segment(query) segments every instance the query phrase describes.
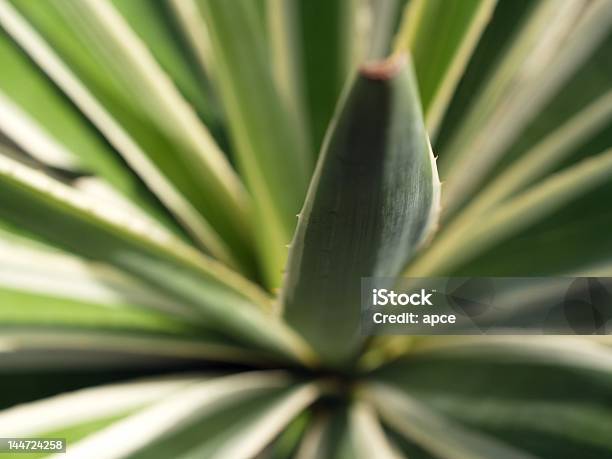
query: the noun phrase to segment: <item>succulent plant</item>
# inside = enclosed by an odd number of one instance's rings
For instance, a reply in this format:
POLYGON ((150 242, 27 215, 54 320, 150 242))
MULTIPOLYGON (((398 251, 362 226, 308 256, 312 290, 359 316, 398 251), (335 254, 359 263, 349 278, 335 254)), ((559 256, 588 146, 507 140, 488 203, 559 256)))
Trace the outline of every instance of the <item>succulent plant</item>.
POLYGON ((612 453, 612 352, 606 336, 365 336, 360 333, 360 284, 363 277, 492 276, 612 276, 612 7, 607 0, 0 0, 0 407, 0 438, 66 438, 66 458, 440 458, 444 459, 609 458, 612 453))

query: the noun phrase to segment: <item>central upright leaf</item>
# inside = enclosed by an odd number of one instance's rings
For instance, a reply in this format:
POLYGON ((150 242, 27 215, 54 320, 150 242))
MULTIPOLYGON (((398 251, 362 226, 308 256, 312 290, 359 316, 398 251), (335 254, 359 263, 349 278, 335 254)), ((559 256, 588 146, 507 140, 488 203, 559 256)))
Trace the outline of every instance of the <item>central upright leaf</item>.
POLYGON ((364 66, 343 101, 325 141, 290 250, 288 269, 281 297, 287 319, 317 350, 327 365, 338 365, 352 357, 361 342, 359 329, 361 277, 390 277, 398 275, 426 237, 435 222, 439 205, 439 179, 426 132, 412 69, 404 55, 396 55, 385 61, 364 66))

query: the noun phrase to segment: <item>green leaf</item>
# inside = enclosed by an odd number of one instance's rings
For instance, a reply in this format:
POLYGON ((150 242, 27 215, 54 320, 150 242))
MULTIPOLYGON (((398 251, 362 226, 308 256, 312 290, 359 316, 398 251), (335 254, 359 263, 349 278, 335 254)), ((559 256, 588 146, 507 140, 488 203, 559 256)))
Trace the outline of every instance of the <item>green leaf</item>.
POLYGON ((169 6, 172 10, 177 22, 180 24, 181 33, 188 42, 199 68, 208 78, 211 82, 215 79, 214 68, 212 61, 210 39, 203 19, 199 13, 196 0, 169 0, 169 6))
POLYGON ((17 153, 25 153, 38 162, 47 166, 66 171, 77 172, 79 168, 78 162, 74 155, 51 137, 19 107, 9 98, 0 92, 0 121, 3 129, 2 144, 7 146, 17 153))
POLYGON ((612 15, 605 0, 597 3, 575 2, 564 4, 562 9, 553 1, 545 1, 539 4, 512 45, 497 66, 493 75, 476 98, 458 132, 446 148, 449 153, 441 164, 442 175, 446 180, 445 209, 450 215, 475 191, 482 180, 540 111, 556 96, 563 93, 563 87, 590 57, 607 36, 610 29, 612 15))
POLYGON ((36 401, 19 405, 0 411, 0 429, 8 436, 20 437, 35 436, 109 418, 115 418, 159 401, 204 379, 202 375, 189 375, 145 379, 105 385, 77 390, 36 401))
POLYGON ((192 334, 198 329, 187 322, 181 321, 171 316, 119 301, 115 303, 103 305, 65 297, 31 293, 26 291, 9 289, 0 286, 0 321, 3 327, 12 326, 32 325, 37 326, 68 327, 83 330, 92 329, 98 331, 107 330, 144 331, 166 333, 175 335, 192 334))
POLYGON ((265 295, 253 285, 232 271, 183 243, 158 227, 152 226, 137 215, 127 213, 124 209, 111 207, 96 199, 0 154, 0 184, 4 190, 0 199, 7 204, 2 207, 1 213, 5 220, 25 230, 38 235, 56 245, 83 256, 103 260, 117 260, 121 245, 131 248, 133 252, 155 254, 163 260, 178 262, 202 274, 212 276, 228 286, 233 282, 238 281, 233 288, 262 306, 267 300, 265 295), (37 225, 46 214, 50 225, 37 225), (87 239, 73 236, 79 234, 88 234, 87 239))
POLYGON ((167 457, 169 445, 174 457, 227 457, 244 458, 251 457, 272 440, 279 428, 314 400, 318 393, 315 385, 300 385, 291 389, 284 389, 291 382, 284 374, 277 372, 250 372, 214 379, 195 384, 116 424, 73 446, 67 453, 67 457, 81 457, 90 455, 92 451, 99 451, 104 444, 104 458, 124 457, 127 453, 133 457, 167 457))
POLYGON ((357 453, 357 458, 366 459, 375 457, 382 459, 401 459, 405 457, 390 444, 373 408, 363 402, 356 402, 351 411, 351 431, 354 444, 354 448, 357 453))
MULTIPOLYGON (((0 240, 0 246, 8 258, 0 264, 0 339, 16 356, 5 355, 1 361, 21 359, 27 361, 23 353, 38 353, 46 346, 66 351, 74 350, 84 353, 117 352, 153 355, 199 358, 250 360, 250 351, 244 352, 233 343, 206 330, 206 320, 190 307, 162 295, 155 295, 139 282, 107 266, 93 264, 59 253, 12 246, 0 240)), ((65 355, 62 360, 64 365, 69 358, 65 355)))
MULTIPOLYGON (((596 111, 601 110, 601 116, 605 118, 605 100, 609 98, 610 86, 610 80, 609 76, 612 71, 612 64, 607 57, 612 51, 612 28, 607 36, 597 48, 592 55, 564 86, 559 96, 552 99, 532 121, 501 159, 499 163, 487 178, 487 182, 492 182, 513 163, 520 160, 529 152, 533 151, 538 144, 544 143, 545 139, 555 136, 555 132, 562 132, 572 125, 582 125, 584 138, 581 142, 595 136, 597 129, 592 125, 592 132, 588 133, 587 126, 594 121, 596 111)), ((565 151, 564 155, 569 157, 568 150, 576 150, 575 138, 569 137, 568 142, 569 146, 558 144, 560 149, 565 151)), ((603 149, 611 144, 609 143, 592 150, 603 149)), ((572 129, 577 132, 577 128, 572 129)))
POLYGON ((580 146, 592 138, 612 121, 612 90, 609 90, 573 116, 567 121, 523 154, 520 158, 510 165, 487 187, 483 189, 452 223, 454 229, 486 211, 518 192, 524 187, 532 184, 538 179, 553 171, 568 157, 575 157, 580 146))
POLYGON ((123 163, 65 97, 58 93, 56 88, 46 78, 27 58, 2 30, 0 33, 0 63, 5 70, 0 76, 0 128, 12 141, 44 164, 63 169, 92 172, 103 178, 122 194, 138 206, 168 227, 172 228, 172 224, 139 180, 126 170, 123 163))
MULTIPOLYGON (((434 143, 434 150, 439 151, 447 158, 453 154, 447 147, 450 140, 461 128, 475 97, 486 84, 488 79, 492 76, 496 66, 517 38, 522 28, 540 2, 535 2, 531 0, 516 0, 511 2, 497 2, 491 18, 482 35, 455 90, 439 130, 439 134, 434 143)), ((447 160, 445 158, 441 158, 442 163, 447 160)))
POLYGON ((355 453, 352 446, 348 412, 346 408, 342 405, 330 412, 321 413, 315 417, 305 434, 296 455, 296 459, 342 459, 354 457, 355 453))
POLYGON ((431 136, 434 137, 455 89, 483 31, 489 20, 496 4, 496 0, 415 0, 409 2, 405 9, 403 22, 395 44, 396 51, 411 51, 414 61, 421 98, 427 126, 431 136))
POLYGON ((268 446, 262 453, 257 456, 257 459, 284 459, 288 457, 294 457, 298 446, 302 438, 311 416, 308 410, 302 413, 289 423, 282 433, 279 434, 275 441, 268 446))
POLYGON ((391 428, 386 427, 385 432, 391 442, 393 442, 402 453, 410 459, 438 459, 438 458, 429 453, 421 447, 395 431, 390 429, 391 428))
POLYGON ((612 422, 612 413, 603 407, 588 405, 578 402, 569 401, 564 404, 553 401, 522 400, 518 398, 497 399, 490 397, 475 400, 471 397, 453 397, 449 400, 440 400, 440 405, 444 404, 447 412, 455 413, 455 417, 476 428, 495 433, 510 432, 500 435, 518 444, 525 437, 530 444, 537 437, 548 438, 548 447, 543 447, 540 453, 543 457, 555 457, 555 454, 578 455, 585 458, 589 453, 595 457, 604 457, 612 452, 612 442, 609 435, 609 426, 612 422), (556 438, 562 438, 570 445, 575 444, 571 450, 559 448, 556 438))
POLYGON ((609 349, 588 339, 573 337, 489 337, 448 337, 423 340, 423 346, 417 346, 412 356, 392 364, 376 373, 376 379, 383 380, 431 407, 452 421, 461 423, 509 443, 518 445, 538 457, 573 457, 598 458, 607 457, 612 449, 608 433, 611 414, 609 407, 612 400, 612 354, 609 349))
POLYGON ((342 90, 353 67, 356 56, 355 30, 357 1, 353 0, 289 0, 281 2, 271 1, 268 5, 268 13, 276 20, 272 25, 271 42, 277 58, 283 59, 285 65, 280 76, 285 85, 296 84, 299 86, 293 92, 299 96, 307 114, 310 142, 317 154, 342 90), (281 46, 288 46, 291 52, 278 53, 281 46))
POLYGON ((179 365, 191 365, 212 361, 231 362, 243 364, 259 364, 263 361, 273 361, 274 357, 263 358, 263 353, 247 349, 213 333, 201 332, 195 337, 184 336, 180 337, 142 331, 132 332, 105 330, 100 331, 57 326, 47 327, 38 324, 34 326, 11 326, 0 328, 0 345, 7 351, 0 353, 0 367, 3 371, 10 372, 29 370, 72 370, 81 369, 113 371, 131 369, 171 368, 179 365))
MULTIPOLYGON (((153 294, 146 285, 108 265, 92 263, 69 254, 41 244, 37 246, 30 244, 23 238, 12 238, 0 233, 0 248, 5 257, 0 263, 0 287, 20 291, 26 294, 49 296, 83 303, 86 311, 86 304, 106 308, 111 313, 122 309, 118 306, 124 302, 129 310, 142 310, 144 317, 151 310, 156 316, 160 313, 178 319, 194 320, 197 316, 190 307, 177 303, 174 299, 158 294, 153 294)), ((20 315, 20 311, 16 309, 15 314, 20 315)))
POLYGON ((304 207, 299 217, 297 232, 291 245, 288 269, 281 297, 288 322, 308 340, 328 364, 340 364, 353 356, 359 343, 360 285, 362 276, 396 276, 431 231, 437 217, 439 193, 439 184, 435 163, 424 127, 416 89, 410 67, 401 55, 391 60, 363 68, 345 100, 332 127, 312 181, 304 207))
POLYGON ((328 451, 324 451, 323 438, 327 428, 329 420, 323 416, 319 415, 309 424, 300 442, 296 455, 296 459, 308 459, 327 458, 330 456, 328 451))
POLYGON ((239 339, 248 336, 266 347, 270 346, 280 353, 308 352, 299 339, 275 317, 271 319, 255 306, 269 307, 269 300, 265 294, 247 280, 163 232, 155 232, 133 215, 123 213, 118 209, 110 209, 39 173, 6 158, 0 156, 0 217, 40 236, 54 244, 88 258, 110 263, 149 281, 156 290, 161 289, 194 308, 219 327, 234 334, 239 339), (49 223, 43 225, 38 224, 42 220, 49 223))
MULTIPOLYGON (((303 44, 299 35, 299 26, 300 2, 293 0, 267 0, 266 6, 271 66, 277 83, 278 90, 283 99, 285 104, 295 115, 298 122, 302 125, 304 130, 308 131, 310 122, 306 105, 306 85, 304 74, 302 55, 303 51, 303 44)), ((312 150, 311 139, 306 138, 302 141, 307 142, 308 149, 312 150)))
MULTIPOLYGON (((108 426, 122 418, 123 415, 107 418, 99 419, 60 430, 50 432, 46 432, 41 436, 44 438, 58 438, 65 439, 67 445, 76 442, 89 435, 108 426)), ((49 455, 45 452, 39 453, 26 453, 25 457, 27 459, 45 458, 49 455)), ((13 459, 19 459, 24 457, 24 453, 20 453, 13 459)), ((9 455, 8 458, 13 457, 9 455)))
MULTIPOLYGON (((468 204, 445 228, 439 238, 435 240, 431 249, 432 255, 439 254, 437 245, 444 245, 451 239, 459 239, 461 235, 472 232, 475 224, 480 226, 480 218, 488 218, 498 205, 518 194, 526 187, 534 184, 536 180, 579 160, 601 144, 605 147, 611 146, 609 127, 612 116, 612 92, 608 91, 581 110, 527 151, 505 169, 468 204)), ((601 244, 605 245, 607 238, 598 237, 597 227, 605 227, 607 211, 606 205, 590 209, 603 199, 593 197, 607 193, 604 189, 588 193, 579 199, 580 203, 565 207, 552 216, 533 226, 526 228, 509 241, 498 244, 495 250, 489 250, 476 261, 461 269, 463 273, 483 273, 501 275, 538 274, 548 274, 571 270, 578 267, 569 265, 561 260, 571 254, 577 264, 592 262, 593 249, 586 250, 586 244, 593 247, 598 254, 603 252, 601 244), (550 244, 551 249, 563 239, 568 250, 562 252, 555 249, 544 255, 545 247, 550 244), (528 262, 523 256, 533 258, 533 252, 542 254, 538 258, 528 262)))
MULTIPOLYGON (((612 150, 607 150, 553 175, 499 206, 475 227, 467 231, 459 231, 452 233, 447 233, 420 258, 406 270, 405 276, 426 276, 436 272, 449 272, 500 242, 553 214, 589 192, 594 191, 608 182, 612 173, 612 150)), ((597 201, 591 203, 597 206, 597 201)))
POLYGON ((146 44, 166 73, 170 76, 186 99, 192 104, 209 129, 219 130, 219 115, 210 84, 184 42, 183 32, 174 19, 169 1, 151 2, 147 0, 111 0, 114 6, 128 22, 130 26, 146 44))
POLYGON ((367 11, 371 16, 369 28, 368 38, 370 42, 366 54, 368 60, 385 59, 392 51, 391 46, 393 37, 401 10, 406 6, 407 0, 392 0, 383 2, 367 2, 367 11))
POLYGON ((238 262, 249 269, 249 199, 239 179, 195 112, 184 99, 145 44, 110 3, 66 0, 53 0, 32 8, 31 2, 15 0, 16 10, 3 0, 0 6, 2 24, 19 44, 109 140, 160 199, 174 212, 196 240, 208 250, 227 262, 238 262), (33 30, 20 13, 37 29, 33 30))
POLYGON ((588 372, 597 372, 607 375, 612 373, 612 353, 589 337, 578 337, 566 336, 562 337, 550 336, 516 337, 512 336, 470 337, 449 337, 442 338, 436 337, 421 338, 413 347, 411 354, 417 358, 456 356, 460 358, 491 358, 498 362, 506 362, 514 364, 532 364, 549 365, 568 368, 574 371, 588 372))
POLYGON ((311 153, 306 149, 305 135, 297 117, 289 109, 275 84, 254 3, 249 0, 238 0, 231 3, 203 0, 198 3, 206 23, 210 39, 217 84, 227 117, 240 168, 253 195, 255 209, 256 237, 266 285, 277 288, 286 257, 285 246, 290 240, 295 224, 295 215, 302 203, 311 169, 311 153))
POLYGON ((319 150, 343 88, 354 67, 355 54, 354 43, 357 9, 356 0, 313 0, 306 2, 297 2, 300 8, 298 29, 301 33, 303 50, 302 57, 306 83, 307 105, 310 115, 311 136, 315 152, 319 150))
POLYGON ((526 275, 534 276, 543 275, 583 275, 587 272, 596 275, 605 275, 605 267, 610 261, 612 247, 608 229, 612 223, 612 211, 608 203, 612 196, 612 182, 608 181, 580 197, 571 203, 555 211, 548 217, 528 227, 522 228, 510 237, 496 242, 486 251, 456 267, 453 272, 474 275, 484 272, 501 276, 526 275), (600 266, 603 272, 598 274, 600 266))
MULTIPOLYGON (((185 454, 183 459, 194 459, 202 457, 208 457, 222 459, 227 457, 248 459, 260 451, 284 430, 286 426, 315 400, 319 395, 317 385, 311 384, 297 386, 275 400, 268 406, 254 419, 242 427, 221 439, 221 443, 216 445, 204 444, 185 454)), ((232 423, 232 431, 236 428, 236 423, 232 423)))
POLYGON ((289 327, 276 315, 265 314, 250 303, 244 302, 244 298, 215 285, 202 285, 202 279, 187 275, 178 275, 176 268, 160 263, 153 263, 149 260, 136 254, 122 254, 121 259, 122 267, 137 272, 153 285, 159 285, 187 303, 193 305, 202 311, 213 326, 219 327, 241 342, 252 343, 291 359, 297 359, 310 366, 315 363, 317 359, 310 347, 289 327))
POLYGON ((501 459, 535 459, 535 457, 526 452, 514 448, 485 435, 464 427, 447 419, 442 415, 430 409, 418 399, 390 386, 379 384, 368 386, 366 396, 374 404, 382 417, 393 429, 440 459, 488 459, 492 458, 501 459))

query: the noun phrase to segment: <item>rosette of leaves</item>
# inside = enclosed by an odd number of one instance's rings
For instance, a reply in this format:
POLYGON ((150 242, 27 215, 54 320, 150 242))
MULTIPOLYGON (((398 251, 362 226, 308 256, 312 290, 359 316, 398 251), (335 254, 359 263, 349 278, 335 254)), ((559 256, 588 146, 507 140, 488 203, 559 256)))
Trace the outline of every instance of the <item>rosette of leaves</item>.
POLYGON ((612 454, 612 353, 606 337, 363 337, 359 331, 360 278, 372 276, 503 276, 548 275, 603 276, 612 274, 612 37, 610 0, 227 0, 0 0, 0 327, 0 437, 66 438, 68 458, 444 458, 609 458, 612 454))

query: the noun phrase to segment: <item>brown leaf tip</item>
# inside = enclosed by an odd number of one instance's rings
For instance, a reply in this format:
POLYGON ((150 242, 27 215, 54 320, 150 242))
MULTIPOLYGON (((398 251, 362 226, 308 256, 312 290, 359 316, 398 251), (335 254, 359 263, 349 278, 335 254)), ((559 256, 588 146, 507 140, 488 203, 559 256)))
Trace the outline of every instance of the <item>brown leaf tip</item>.
POLYGON ((359 70, 360 74, 365 77, 374 80, 388 80, 396 76, 405 66, 407 62, 407 55, 404 53, 397 53, 383 60, 379 60, 363 63, 359 70))

